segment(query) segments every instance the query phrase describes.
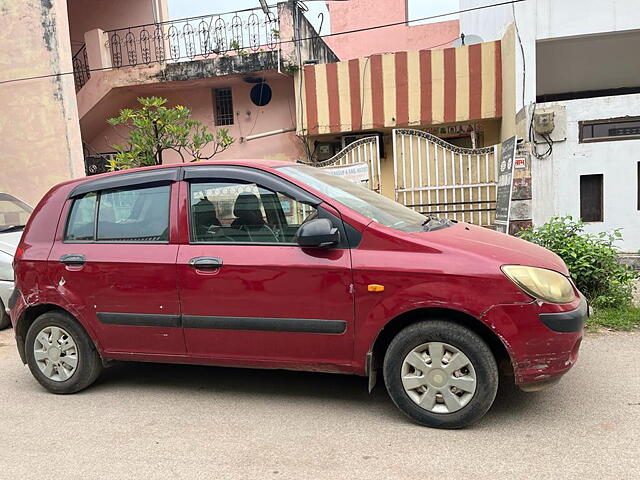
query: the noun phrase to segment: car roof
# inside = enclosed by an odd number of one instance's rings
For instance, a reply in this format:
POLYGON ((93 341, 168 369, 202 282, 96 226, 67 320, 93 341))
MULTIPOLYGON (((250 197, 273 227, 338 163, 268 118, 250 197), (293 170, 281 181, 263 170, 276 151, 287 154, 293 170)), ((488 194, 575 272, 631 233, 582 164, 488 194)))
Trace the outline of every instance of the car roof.
POLYGON ((140 172, 150 172, 167 169, 182 167, 219 166, 241 166, 252 167, 262 169, 270 169, 278 167, 295 165, 296 163, 290 161, 286 161, 263 159, 234 159, 232 160, 212 160, 184 163, 172 163, 155 166, 149 166, 111 172, 77 178, 61 183, 57 186, 68 185, 72 184, 75 185, 85 182, 114 176, 127 175, 140 172))

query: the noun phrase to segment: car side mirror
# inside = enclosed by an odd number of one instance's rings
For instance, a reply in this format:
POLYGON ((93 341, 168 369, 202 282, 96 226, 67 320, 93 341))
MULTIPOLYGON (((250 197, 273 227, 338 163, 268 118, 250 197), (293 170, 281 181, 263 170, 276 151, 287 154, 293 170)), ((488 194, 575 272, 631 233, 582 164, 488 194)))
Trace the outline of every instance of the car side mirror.
POLYGON ((329 219, 323 218, 310 220, 299 227, 296 235, 298 245, 304 248, 327 248, 339 244, 340 240, 340 233, 338 228, 334 227, 329 219))

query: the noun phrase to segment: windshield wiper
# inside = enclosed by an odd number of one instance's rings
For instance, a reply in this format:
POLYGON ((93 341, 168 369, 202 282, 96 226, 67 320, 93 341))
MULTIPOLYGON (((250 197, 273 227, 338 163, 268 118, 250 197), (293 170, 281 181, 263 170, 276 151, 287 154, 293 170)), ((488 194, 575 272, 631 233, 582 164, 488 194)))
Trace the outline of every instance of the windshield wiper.
POLYGON ((421 226, 425 226, 429 224, 431 222, 435 220, 434 218, 430 216, 426 216, 426 218, 422 224, 421 225, 421 226))
POLYGON ((7 225, 9 226, 0 227, 0 233, 4 233, 18 230, 26 228, 25 227, 25 225, 7 225))

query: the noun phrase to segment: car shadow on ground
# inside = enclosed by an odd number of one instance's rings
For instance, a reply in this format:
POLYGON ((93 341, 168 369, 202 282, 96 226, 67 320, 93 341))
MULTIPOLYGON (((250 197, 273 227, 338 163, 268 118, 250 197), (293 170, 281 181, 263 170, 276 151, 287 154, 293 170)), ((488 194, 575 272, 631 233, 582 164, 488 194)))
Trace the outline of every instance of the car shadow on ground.
MULTIPOLYGON (((381 376, 371 395, 367 390, 367 378, 358 376, 310 372, 168 364, 117 362, 104 371, 97 383, 89 390, 102 392, 122 388, 134 388, 144 393, 175 391, 188 391, 214 395, 232 394, 235 398, 245 396, 252 399, 257 395, 265 399, 305 400, 333 402, 336 406, 363 409, 371 413, 386 416, 389 420, 401 423, 412 423, 397 410, 388 395, 381 376)), ((502 379, 494 405, 485 418, 491 423, 497 419, 526 415, 528 410, 533 410, 532 401, 540 401, 533 398, 544 394, 524 393, 512 384, 512 377, 502 379)), ((480 425, 488 423, 483 420, 480 425)))

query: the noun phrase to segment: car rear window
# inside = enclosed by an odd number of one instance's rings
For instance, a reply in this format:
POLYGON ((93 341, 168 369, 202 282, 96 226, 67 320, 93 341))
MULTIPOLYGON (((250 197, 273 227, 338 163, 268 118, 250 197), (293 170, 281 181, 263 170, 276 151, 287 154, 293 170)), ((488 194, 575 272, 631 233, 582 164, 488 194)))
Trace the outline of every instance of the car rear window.
POLYGON ((121 189, 88 193, 74 201, 67 225, 65 241, 89 241, 113 243, 145 243, 168 242, 170 185, 163 185, 154 187, 121 189))

